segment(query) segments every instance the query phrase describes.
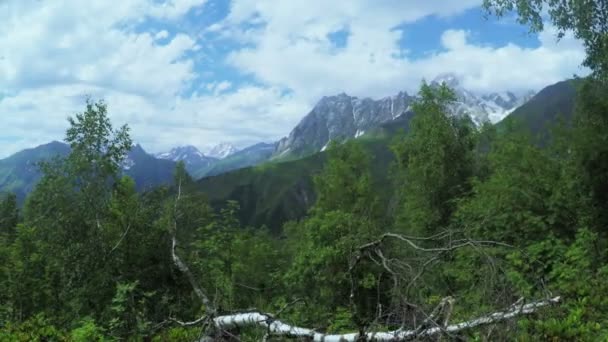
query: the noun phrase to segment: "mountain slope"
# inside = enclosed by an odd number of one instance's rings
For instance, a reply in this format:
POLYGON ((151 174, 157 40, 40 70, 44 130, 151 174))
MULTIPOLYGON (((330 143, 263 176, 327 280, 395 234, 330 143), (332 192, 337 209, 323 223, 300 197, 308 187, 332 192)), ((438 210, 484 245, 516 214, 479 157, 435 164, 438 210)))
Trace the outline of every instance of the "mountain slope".
MULTIPOLYGON (((320 152, 304 158, 285 162, 271 162, 211 177, 203 178, 197 182, 197 188, 207 196, 214 207, 222 207, 228 199, 238 201, 241 207, 240 218, 244 224, 258 227, 264 224, 274 232, 279 232, 284 222, 301 218, 316 200, 313 185, 313 177, 321 171, 326 159, 326 152, 320 152)), ((373 167, 372 172, 376 181, 375 188, 388 190, 387 177, 388 168, 392 155, 388 147, 390 139, 384 138, 375 139, 366 138, 356 140, 369 152, 373 159, 372 163, 373 167)))
POLYGON ((457 115, 466 115, 470 116, 474 123, 479 126, 485 122, 497 123, 503 119, 514 110, 528 101, 535 93, 530 91, 520 96, 508 91, 499 93, 495 92, 487 94, 476 94, 464 88, 459 77, 451 73, 440 75, 431 82, 431 86, 438 86, 442 83, 444 83, 454 90, 457 99, 451 108, 452 114, 457 115))
POLYGON ((532 132, 537 133, 547 129, 549 124, 556 123, 560 117, 568 121, 572 119, 574 111, 576 92, 579 80, 568 80, 556 83, 543 89, 539 92, 527 102, 512 112, 506 119, 499 123, 499 127, 503 126, 510 122, 517 122, 529 128, 532 132))
MULTIPOLYGON (((236 200, 241 206, 240 218, 245 224, 256 226, 267 223, 272 230, 279 231, 285 221, 302 218, 315 200, 315 196, 312 183, 313 176, 322 170, 326 158, 324 151, 301 159, 281 162, 271 162, 199 180, 197 186, 212 201, 213 206, 221 206, 228 200, 236 200)), ((373 128, 357 140, 368 150, 374 159, 372 163, 375 186, 380 192, 390 193, 389 169, 393 157, 388 146, 395 135, 408 130, 413 113, 409 112, 373 128)), ((522 116, 526 118, 525 124, 532 129, 538 125, 542 129, 555 120, 559 111, 566 112, 572 115, 572 105, 574 101, 574 93, 567 81, 547 87, 537 94, 528 102, 512 112, 507 118, 522 116)), ((504 120, 497 125, 503 125, 504 120)))
MULTIPOLYGON (((34 189, 41 176, 37 164, 56 156, 63 157, 69 154, 70 148, 67 144, 57 141, 21 151, 7 158, 0 160, 0 192, 12 192, 16 194, 20 202, 24 200, 27 194, 34 189)), ((135 145, 122 164, 123 173, 134 179, 138 190, 146 190, 162 184, 171 183, 176 162, 156 158, 146 153, 140 145, 135 145)))
POLYGON ((401 92, 395 96, 389 97, 378 100, 374 100, 367 98, 361 99, 343 94, 322 98, 308 115, 306 115, 287 137, 280 140, 272 157, 277 158, 289 156, 294 157, 303 156, 324 150, 330 140, 340 140, 359 137, 370 129, 392 120, 407 112, 409 104, 415 99, 405 92, 401 92))
POLYGON ((158 159, 148 153, 138 144, 130 151, 125 161, 130 167, 125 167, 123 162, 123 173, 134 179, 136 184, 136 188, 140 191, 148 190, 157 186, 171 183, 173 180, 173 174, 175 169, 176 163, 169 160, 158 159))
POLYGON ((21 151, 7 158, 0 160, 0 192, 12 192, 16 194, 19 200, 23 200, 28 193, 32 191, 40 176, 36 165, 39 161, 46 160, 55 156, 66 156, 69 152, 69 146, 61 142, 53 141, 53 142, 33 148, 21 151))
POLYGON ((239 169, 260 164, 268 160, 275 150, 276 144, 259 143, 236 152, 223 159, 218 160, 215 162, 206 166, 194 170, 190 173, 197 179, 207 176, 212 176, 239 169))

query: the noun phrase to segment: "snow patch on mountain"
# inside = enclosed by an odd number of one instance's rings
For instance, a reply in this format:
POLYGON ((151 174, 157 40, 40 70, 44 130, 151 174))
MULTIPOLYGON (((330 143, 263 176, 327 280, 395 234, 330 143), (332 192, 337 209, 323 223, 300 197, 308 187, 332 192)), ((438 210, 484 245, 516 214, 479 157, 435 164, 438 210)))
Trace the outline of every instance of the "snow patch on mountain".
POLYGON ((238 149, 230 143, 223 142, 211 148, 206 154, 206 155, 210 157, 219 159, 223 159, 239 151, 238 150, 238 149))
POLYGON ((476 125, 480 125, 486 122, 497 123, 503 119, 514 110, 528 101, 534 94, 534 92, 528 92, 521 96, 517 96, 513 92, 507 91, 503 91, 486 94, 478 94, 465 89, 462 85, 461 79, 455 74, 451 73, 438 75, 430 84, 432 86, 438 86, 444 83, 454 91, 457 98, 456 102, 452 104, 450 109, 454 115, 469 115, 476 125))
POLYGON ((175 162, 183 161, 186 165, 197 164, 202 162, 200 161, 210 159, 206 156, 195 147, 190 145, 186 146, 176 147, 167 152, 159 153, 155 155, 156 158, 174 161, 175 162))
MULTIPOLYGON (((311 151, 323 151, 330 140, 341 140, 359 137, 369 130, 387 122, 393 121, 407 113, 411 114, 412 110, 411 106, 418 97, 408 95, 406 92, 376 100, 368 98, 357 98, 343 93, 333 96, 325 96, 314 107, 286 137, 280 140, 274 153, 275 159, 286 154, 305 154, 311 151)), ((515 109, 528 101, 535 94, 531 92, 519 96, 509 91, 502 91, 486 94, 481 94, 473 92, 464 88, 459 76, 453 73, 446 73, 438 76, 429 84, 434 87, 444 83, 454 91, 457 99, 449 108, 452 115, 463 116, 469 116, 475 124, 479 126, 486 122, 496 123, 500 121, 515 109)))

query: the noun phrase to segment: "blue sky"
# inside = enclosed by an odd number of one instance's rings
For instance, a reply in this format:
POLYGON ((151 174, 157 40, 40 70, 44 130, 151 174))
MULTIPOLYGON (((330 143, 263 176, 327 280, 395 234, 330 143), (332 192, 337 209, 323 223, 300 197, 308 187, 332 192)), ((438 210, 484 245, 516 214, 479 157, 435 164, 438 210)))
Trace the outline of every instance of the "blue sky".
POLYGON ((22 149, 53 140, 61 140, 67 124, 66 117, 82 110, 86 94, 105 99, 114 123, 131 125, 133 137, 151 152, 159 152, 178 145, 192 144, 204 150, 220 142, 230 142, 240 147, 262 141, 274 141, 286 135, 322 96, 345 92, 352 95, 379 98, 404 90, 414 94, 422 78, 431 79, 441 73, 454 72, 461 78, 464 86, 475 92, 538 90, 547 85, 587 71, 579 67, 584 55, 581 44, 569 35, 557 44, 552 26, 538 35, 531 35, 511 17, 485 20, 479 5, 482 0, 362 0, 344 1, 306 0, 172 0, 168 1, 136 0, 107 1, 103 0, 3 0, 0 6, 0 34, 0 158, 22 149))

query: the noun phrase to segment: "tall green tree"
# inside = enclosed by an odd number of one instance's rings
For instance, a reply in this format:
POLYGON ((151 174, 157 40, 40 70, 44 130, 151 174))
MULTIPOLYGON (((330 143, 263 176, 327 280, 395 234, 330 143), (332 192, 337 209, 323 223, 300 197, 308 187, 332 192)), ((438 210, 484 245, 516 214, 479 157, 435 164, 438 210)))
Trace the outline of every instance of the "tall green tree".
POLYGON ((132 144, 126 125, 116 130, 112 127, 108 114, 106 104, 102 101, 94 103, 89 99, 86 104, 86 110, 68 119, 70 125, 66 134, 66 139, 72 150, 64 160, 56 159, 42 164, 41 168, 43 175, 41 180, 26 202, 25 213, 25 224, 34 228, 44 254, 48 256, 46 271, 51 278, 53 305, 44 309, 59 311, 72 317, 84 314, 101 314, 105 305, 104 299, 113 293, 113 281, 105 271, 110 242, 106 241, 110 206, 113 189, 119 176, 121 163, 130 149, 132 144))
POLYGON ((290 289, 287 298, 300 297, 310 298, 311 302, 302 312, 302 316, 293 318, 313 325, 335 322, 327 328, 334 331, 367 325, 373 319, 382 271, 378 268, 364 263, 355 269, 351 269, 354 254, 360 246, 378 237, 381 231, 379 210, 370 172, 371 158, 358 142, 351 141, 342 145, 332 144, 328 150, 328 159, 321 173, 315 177, 314 182, 318 200, 311 210, 308 217, 301 221, 288 224, 286 228, 288 239, 288 245, 292 253, 292 263, 284 278, 286 287, 290 289))
POLYGON ((587 80, 580 89, 576 105, 576 111, 572 145, 570 147, 576 167, 574 177, 580 178, 580 185, 590 194, 590 202, 586 204, 591 207, 594 212, 595 229, 601 230, 604 234, 608 234, 608 185, 608 100, 605 95, 608 90, 608 84, 587 80))
POLYGON ((4 196, 0 201, 0 235, 5 235, 9 239, 13 237, 16 227, 19 221, 19 210, 16 195, 11 193, 4 196))
POLYGON ((420 99, 411 106, 415 116, 412 120, 409 134, 391 146, 396 157, 397 167, 395 178, 398 196, 401 202, 397 214, 397 224, 400 228, 409 232, 428 234, 448 225, 450 217, 455 208, 455 200, 468 191, 468 180, 474 169, 475 128, 467 118, 453 116, 449 114, 449 107, 456 99, 455 94, 445 84, 435 88, 423 82, 419 94, 420 99))
POLYGON ((326 212, 334 210, 339 210, 370 218, 377 218, 379 213, 378 200, 377 195, 374 191, 370 166, 372 161, 369 155, 360 144, 354 141, 348 141, 342 145, 332 140, 327 151, 328 156, 327 161, 322 172, 314 177, 314 182, 317 199, 313 210, 318 210, 326 212))

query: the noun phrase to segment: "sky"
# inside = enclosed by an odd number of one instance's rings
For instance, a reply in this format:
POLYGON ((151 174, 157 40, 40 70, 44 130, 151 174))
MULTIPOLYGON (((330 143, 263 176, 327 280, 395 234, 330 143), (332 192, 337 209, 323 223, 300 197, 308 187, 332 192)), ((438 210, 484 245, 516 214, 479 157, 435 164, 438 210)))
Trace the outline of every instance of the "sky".
POLYGON ((259 142, 273 142, 286 135, 312 108, 321 97, 344 92, 354 96, 378 98, 393 95, 402 90, 415 95, 422 79, 431 80, 440 73, 452 72, 461 77, 463 86, 475 92, 539 90, 546 86, 573 76, 588 73, 580 65, 584 57, 583 45, 569 34, 557 42, 554 28, 549 25, 540 34, 531 34, 510 15, 501 19, 485 18, 479 5, 483 0, 190 0, 0 0, 0 159, 25 148, 64 138, 68 117, 84 110, 86 97, 105 100, 114 126, 129 124, 133 138, 149 152, 161 152, 176 146, 193 145, 203 150, 221 142, 229 142, 240 148, 259 142))

